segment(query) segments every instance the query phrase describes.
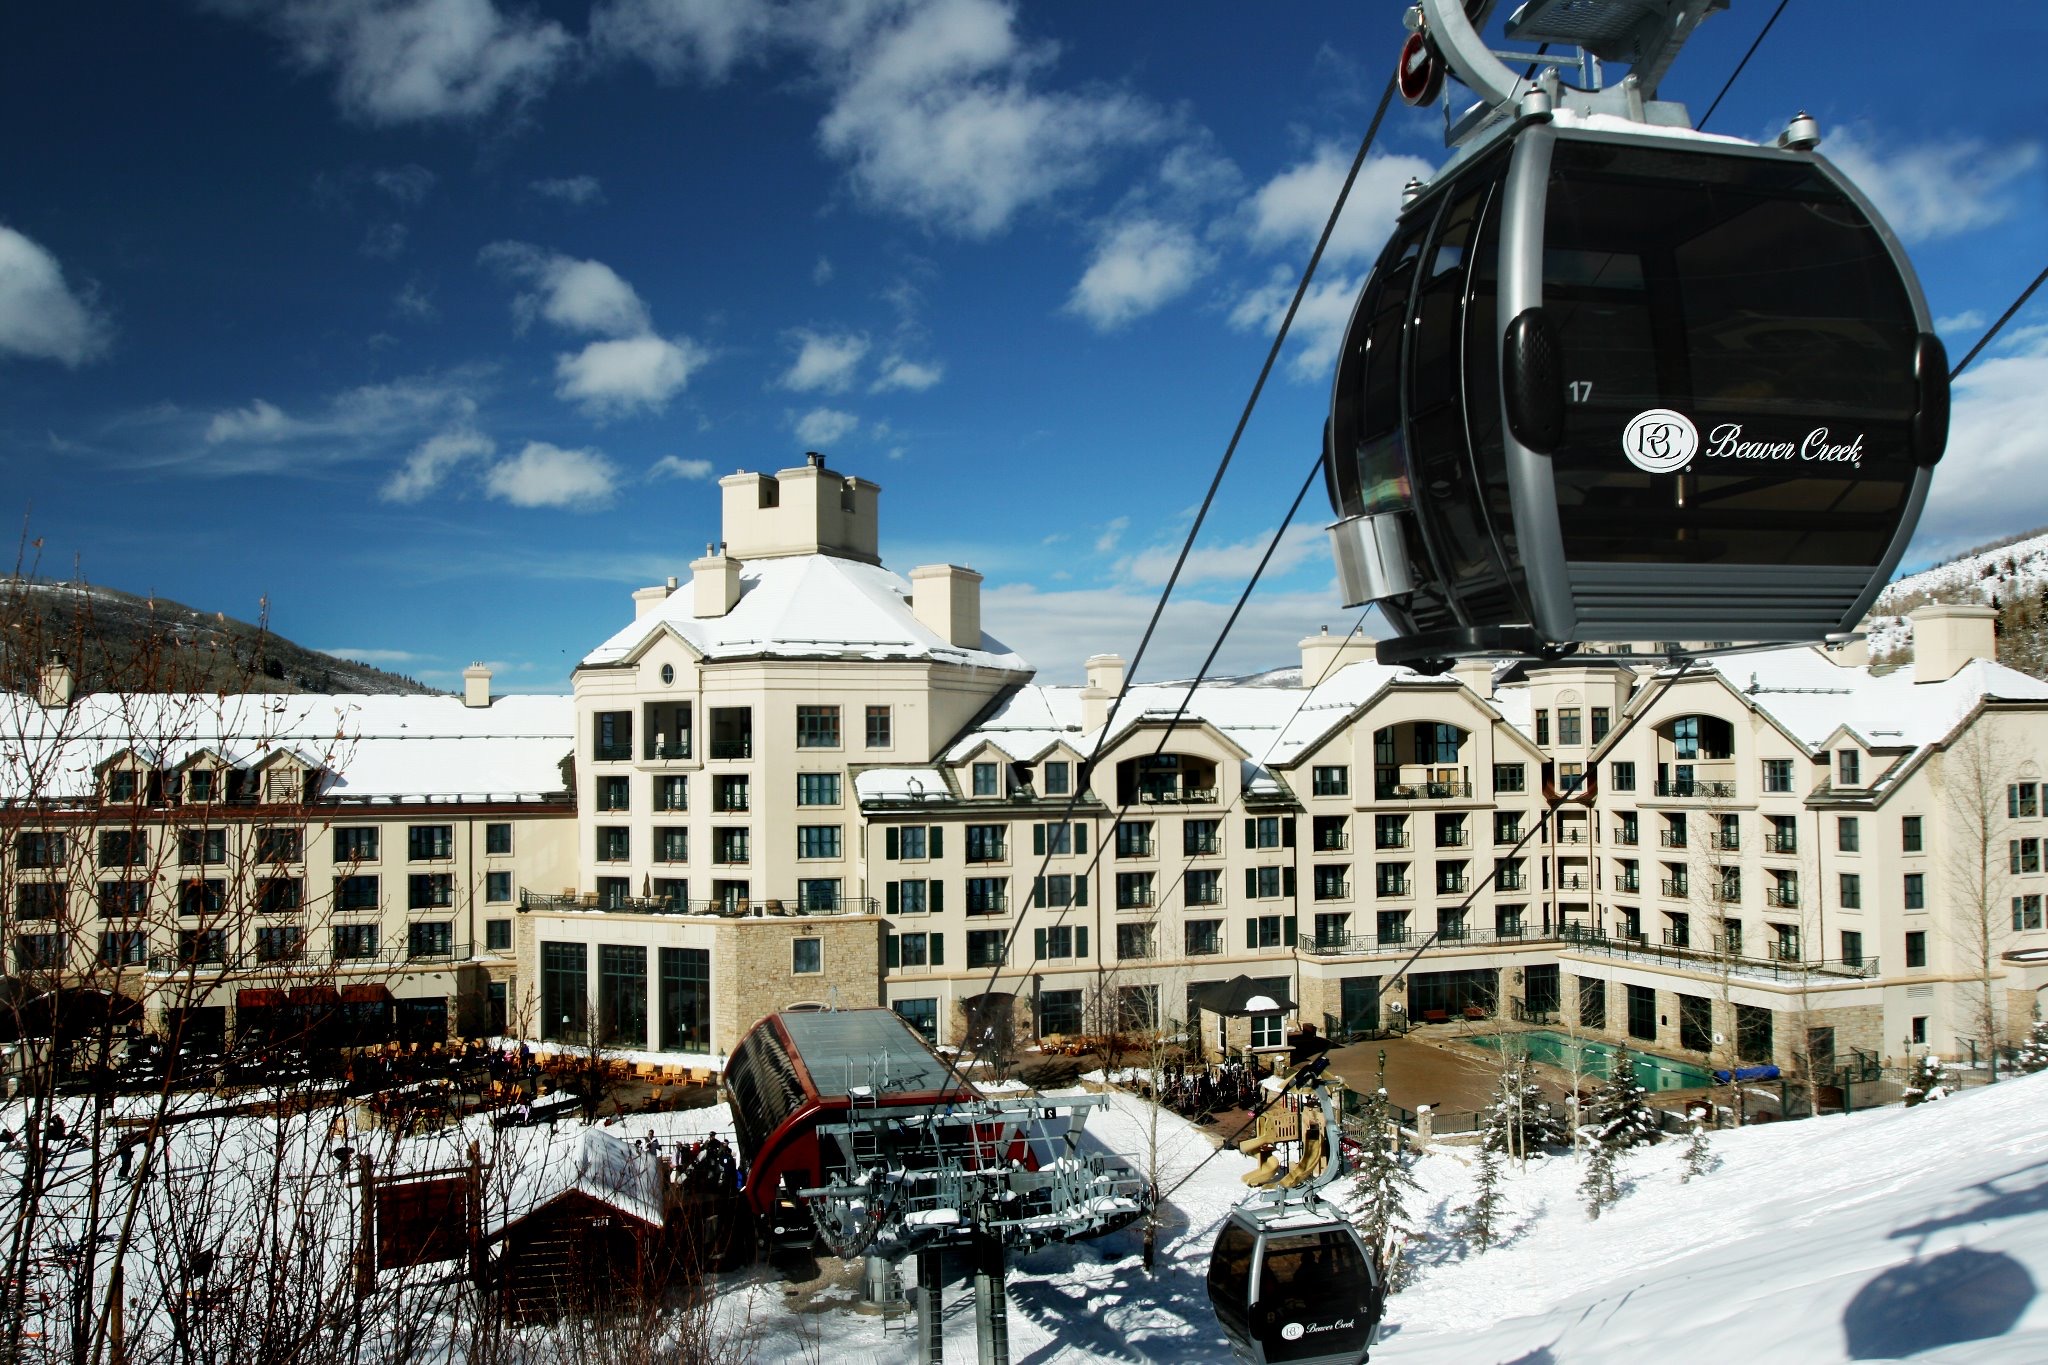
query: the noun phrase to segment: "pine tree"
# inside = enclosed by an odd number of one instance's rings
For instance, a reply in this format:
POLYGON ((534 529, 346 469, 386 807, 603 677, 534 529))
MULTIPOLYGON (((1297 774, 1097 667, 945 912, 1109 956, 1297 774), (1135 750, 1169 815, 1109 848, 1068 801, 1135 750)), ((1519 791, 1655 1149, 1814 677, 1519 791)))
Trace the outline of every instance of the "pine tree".
POLYGON ((1704 1114, 1695 1113, 1689 1116, 1689 1127, 1684 1155, 1681 1183, 1687 1183, 1693 1177, 1706 1174, 1717 1164, 1708 1140, 1704 1114))
POLYGON ((1569 1133, 1563 1120, 1553 1109, 1534 1078, 1526 1058, 1510 1059, 1499 1075, 1495 1096, 1485 1115, 1482 1131, 1482 1148, 1524 1160, 1531 1154, 1569 1144, 1569 1133))
POLYGON ((1400 1132, 1390 1109, 1385 1086, 1385 1055, 1381 1053, 1378 1085, 1365 1097, 1353 1126, 1362 1151, 1353 1183, 1354 1208, 1353 1220, 1378 1262, 1382 1283, 1387 1293, 1397 1291, 1403 1283, 1401 1248, 1415 1233, 1406 1208, 1408 1197, 1421 1191, 1402 1156, 1400 1132))
POLYGON ((2048 1021, 2037 1020, 2031 1026, 2028 1037, 2021 1045, 2016 1056, 2016 1069, 2025 1075, 2048 1069, 2048 1021))
POLYGON ((1500 1186, 1502 1172, 1499 1156, 1493 1147, 1482 1145, 1479 1151, 1473 1199, 1459 1211, 1465 1216, 1463 1235, 1481 1251, 1488 1249, 1497 1239, 1499 1231, 1498 1225, 1505 1198, 1500 1186))
POLYGON ((1943 1099, 1957 1088, 1957 1078, 1942 1060, 1932 1052, 1922 1056, 1914 1066, 1911 1080, 1903 1095, 1905 1105, 1910 1107, 1943 1099))
POLYGON ((1595 1141, 1591 1145, 1585 1171, 1579 1186, 1579 1191, 1586 1204, 1589 1219, 1597 1220, 1603 1210, 1619 1199, 1617 1168, 1620 1148, 1595 1141))
POLYGON ((1658 1137, 1658 1119, 1646 1102, 1644 1088, 1636 1081, 1632 1062, 1626 1050, 1617 1051, 1610 1064, 1610 1075, 1591 1099, 1580 1134, 1590 1151, 1587 1170, 1579 1185, 1591 1218, 1597 1219, 1601 1211, 1619 1198, 1618 1172, 1620 1159, 1629 1149, 1654 1143, 1658 1137))

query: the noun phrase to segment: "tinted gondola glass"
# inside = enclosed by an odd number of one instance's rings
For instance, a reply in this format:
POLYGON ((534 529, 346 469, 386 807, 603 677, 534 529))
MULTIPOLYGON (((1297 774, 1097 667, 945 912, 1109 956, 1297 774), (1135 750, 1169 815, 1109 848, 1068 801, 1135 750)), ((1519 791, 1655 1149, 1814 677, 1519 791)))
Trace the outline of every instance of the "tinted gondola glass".
POLYGON ((1669 135, 1596 131, 1540 122, 1512 131, 1411 202, 1360 296, 1341 352, 1326 441, 1338 563, 1349 602, 1377 601, 1400 638, 1381 643, 1382 660, 1415 662, 1495 649, 1538 650, 1582 640, 1814 639, 1852 627, 1902 552, 1946 437, 1947 366, 1897 242, 1833 168, 1817 156, 1669 135))
POLYGON ((1304 1218, 1298 1209, 1284 1216, 1275 1208, 1242 1210, 1225 1223, 1213 1250, 1208 1276, 1209 1295, 1220 1325, 1241 1356, 1260 1365, 1298 1365, 1366 1361, 1384 1300, 1363 1243, 1353 1226, 1339 1218, 1304 1218))

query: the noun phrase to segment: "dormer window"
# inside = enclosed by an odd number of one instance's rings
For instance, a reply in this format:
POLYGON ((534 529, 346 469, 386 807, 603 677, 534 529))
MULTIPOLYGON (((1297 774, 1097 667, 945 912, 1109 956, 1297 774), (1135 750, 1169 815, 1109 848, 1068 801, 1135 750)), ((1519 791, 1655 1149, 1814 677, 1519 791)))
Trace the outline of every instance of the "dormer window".
POLYGON ((212 769, 202 768, 195 768, 186 773, 186 794, 188 802, 197 803, 206 803, 215 799, 216 789, 215 773, 212 769))
POLYGON ((107 774, 107 800, 115 802, 132 802, 137 799, 139 790, 139 774, 132 769, 117 769, 107 774))
POLYGON ((1860 753, 1854 750, 1847 749, 1836 752, 1837 780, 1842 786, 1857 786, 1861 784, 1860 765, 1860 753))
POLYGON ((1071 790, 1071 765, 1064 761, 1047 761, 1044 765, 1044 793, 1049 796, 1068 795, 1071 790))
POLYGON ((994 797, 1000 795, 998 764, 991 762, 977 762, 972 765, 972 795, 976 797, 994 797))

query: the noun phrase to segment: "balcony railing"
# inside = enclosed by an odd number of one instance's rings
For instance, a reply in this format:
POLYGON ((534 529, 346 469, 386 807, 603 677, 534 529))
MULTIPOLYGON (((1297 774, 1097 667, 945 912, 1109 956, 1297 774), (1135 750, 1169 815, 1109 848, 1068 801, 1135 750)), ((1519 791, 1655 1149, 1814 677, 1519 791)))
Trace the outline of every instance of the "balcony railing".
POLYGON ((709 746, 710 757, 714 759, 746 759, 751 757, 751 737, 735 739, 712 739, 709 746))
POLYGON ((1732 799, 1737 795, 1736 784, 1728 781, 1680 779, 1658 780, 1654 785, 1654 793, 1657 797, 1681 799, 1732 799))
POLYGON ((254 979, 286 985, 328 985, 330 972, 394 970, 410 964, 464 961, 472 957, 471 945, 452 941, 443 949, 416 953, 407 938, 401 937, 381 945, 375 954, 336 954, 331 946, 305 941, 298 952, 282 957, 266 957, 256 943, 237 954, 221 953, 211 957, 189 955, 175 950, 149 954, 146 971, 159 976, 190 976, 201 984, 227 978, 254 979))
POLYGON ((643 761, 681 761, 691 758, 691 739, 686 733, 678 739, 651 736, 643 748, 643 761))
POLYGON ((1009 898, 1005 893, 991 896, 969 897, 967 902, 966 913, 971 916, 984 915, 999 915, 1009 913, 1009 898))
POLYGON ((1406 897, 1413 894, 1412 884, 1410 879, 1383 879, 1376 883, 1376 894, 1381 897, 1406 897))
POLYGON ((1499 825, 1495 826, 1494 841, 1497 845, 1513 845, 1521 840, 1523 833, 1522 827, 1518 824, 1513 825, 1499 825))
POLYGON ((1724 883, 1712 888, 1712 895, 1715 900, 1721 903, 1728 904, 1739 903, 1742 897, 1741 887, 1739 883, 1724 883))
POLYGON ((630 760, 632 756, 630 744, 606 744, 601 743, 593 745, 593 756, 595 760, 605 762, 630 760))
POLYGON ((1616 890, 1624 893, 1639 894, 1641 890, 1641 877, 1637 874, 1623 874, 1616 880, 1616 890))
POLYGON ((721 813, 747 813, 750 809, 750 795, 746 790, 719 794, 714 804, 714 810, 721 813))
POLYGON ((1135 909, 1151 907, 1154 903, 1154 894, 1151 887, 1131 888, 1119 890, 1117 894, 1117 909, 1135 909))
POLYGON ((1556 842, 1561 845, 1583 845, 1588 842, 1586 831, 1574 829, 1569 830, 1561 829, 1557 833, 1556 842))
POLYGON ((1336 881, 1334 882, 1319 882, 1315 885, 1313 898, 1318 901, 1350 899, 1351 885, 1346 881, 1336 881))
POLYGON ((1615 829, 1613 839, 1616 844, 1626 846, 1636 846, 1639 841, 1639 832, 1637 828, 1625 825, 1618 825, 1615 829))
MULTIPOLYGON (((1299 937, 1298 951, 1317 957, 1365 955, 1414 951, 1421 937, 1417 930, 1406 929, 1393 934, 1329 934, 1299 937)), ((1439 928, 1431 947, 1464 948, 1478 945, 1531 943, 1555 939, 1558 935, 1524 927, 1486 929, 1447 925, 1439 928)))
POLYGON ((1526 874, 1520 871, 1503 871, 1497 873, 1494 882, 1495 889, 1503 891, 1521 891, 1527 889, 1528 881, 1526 874))
POLYGON ((1661 881, 1661 893, 1668 897, 1686 897, 1690 895, 1689 882, 1686 878, 1666 878, 1661 881))
POLYGON ((1185 956, 1195 956, 1220 955, 1222 948, 1221 939, 1196 940, 1187 942, 1185 946, 1185 956))
POLYGON ((1436 831, 1436 846, 1440 848, 1460 848, 1469 846, 1470 842, 1469 832, 1463 826, 1453 828, 1441 828, 1436 831))
POLYGON ((1213 836, 1204 838, 1183 838, 1183 856, 1198 856, 1219 854, 1222 850, 1220 837, 1213 836))
POLYGON ((1739 974, 1781 980, 1805 977, 1868 978, 1879 975, 1879 959, 1868 955, 1855 959, 1801 961, 1795 944, 1787 955, 1758 958, 1742 956, 1739 952, 1717 952, 1710 949, 1647 943, 1598 933, 1577 925, 1566 925, 1561 939, 1572 950, 1661 962, 1709 972, 1725 970, 1739 974))
POLYGON ((1780 884, 1766 888, 1765 899, 1767 905, 1780 908, 1797 908, 1799 904, 1799 889, 1795 886, 1788 886, 1780 884))
POLYGON ((1461 894, 1471 889, 1471 879, 1463 874, 1454 876, 1439 876, 1436 885, 1437 894, 1442 895, 1461 894))
POLYGON ((648 896, 606 898, 595 892, 575 895, 547 895, 521 891, 520 906, 522 912, 601 912, 615 913, 716 916, 728 918, 866 915, 882 913, 877 898, 839 897, 831 905, 803 905, 793 898, 688 899, 648 896))
POLYGON ((1219 788, 1162 789, 1141 789, 1137 795, 1140 804, 1212 804, 1220 800, 1219 788))
POLYGON ((1342 831, 1322 831, 1314 834, 1312 847, 1315 852, 1335 852, 1348 850, 1350 846, 1348 834, 1342 831))
POLYGON ((1375 787, 1375 799, 1382 801, 1405 800, 1436 800, 1469 799, 1473 793, 1470 782, 1449 782, 1425 781, 1413 783, 1378 783, 1375 787))
POLYGON ((1589 878, 1578 875, 1560 875, 1557 885, 1558 889, 1566 891, 1586 891, 1592 889, 1592 884, 1589 878))
POLYGON ((1411 846, 1410 836, 1405 830, 1398 832, 1382 832, 1376 833, 1374 847, 1379 850, 1390 850, 1405 849, 1411 846))
POLYGON ((1154 856, 1154 842, 1150 839, 1132 839, 1118 838, 1116 845, 1116 853, 1119 858, 1149 858, 1154 856))
POLYGON ((1708 848, 1721 851, 1739 851, 1741 846, 1740 836, 1736 833, 1718 832, 1709 832, 1706 842, 1708 848))
POLYGON ((1795 855, 1799 852, 1796 834, 1773 834, 1764 842, 1763 851, 1770 854, 1795 855))
POLYGON ((1687 833, 1682 829, 1667 829, 1660 832, 1659 839, 1660 847, 1682 849, 1689 847, 1687 833))

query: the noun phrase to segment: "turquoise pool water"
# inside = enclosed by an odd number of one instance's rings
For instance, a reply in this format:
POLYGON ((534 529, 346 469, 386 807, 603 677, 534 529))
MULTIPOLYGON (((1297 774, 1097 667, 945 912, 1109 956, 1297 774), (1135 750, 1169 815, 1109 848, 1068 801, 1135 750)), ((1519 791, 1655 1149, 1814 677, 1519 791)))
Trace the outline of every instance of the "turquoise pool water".
MULTIPOLYGON (((1570 1049, 1579 1049, 1581 1074, 1605 1079, 1610 1075, 1617 1050, 1613 1045, 1587 1040, 1575 1041, 1565 1035, 1545 1030, 1537 1030, 1506 1035, 1525 1047, 1532 1060, 1568 1069, 1570 1049)), ((1638 1084, 1651 1093, 1711 1086, 1714 1079, 1705 1067, 1630 1049, 1629 1058, 1638 1084)), ((1480 1047, 1499 1051, 1502 1035, 1480 1035, 1467 1040, 1480 1047)))

